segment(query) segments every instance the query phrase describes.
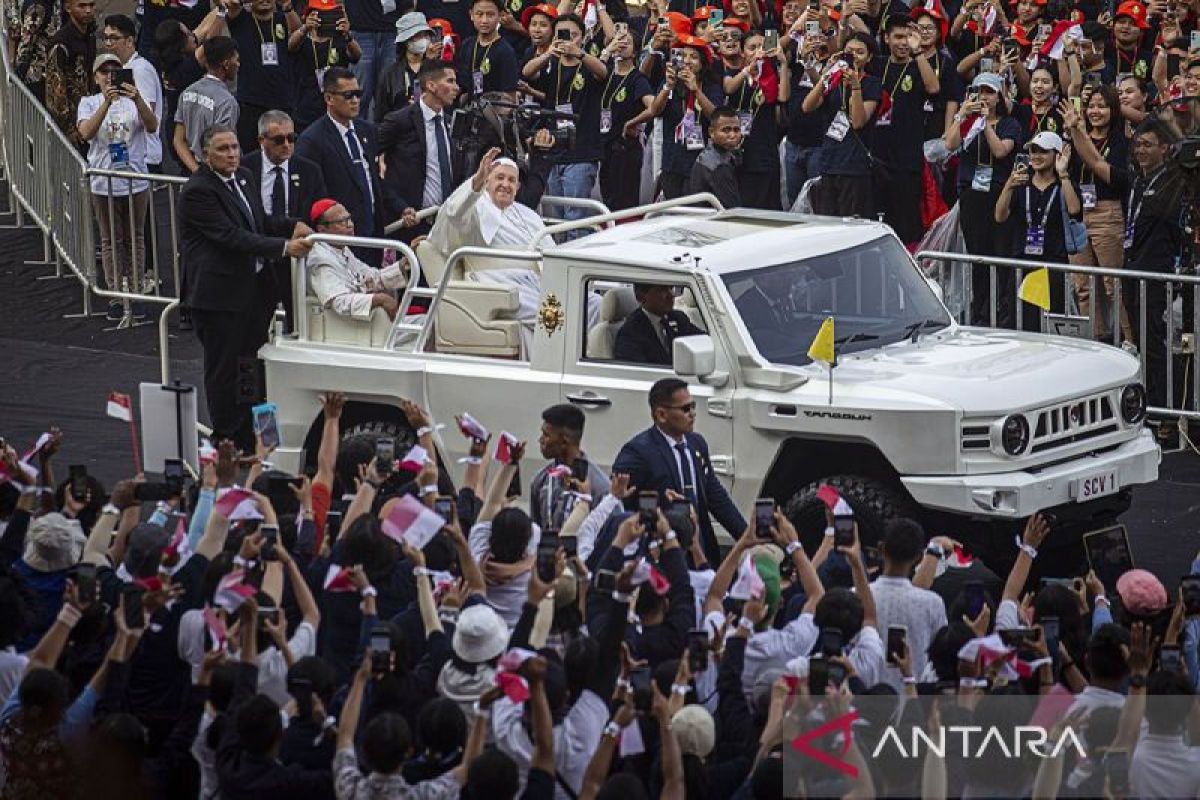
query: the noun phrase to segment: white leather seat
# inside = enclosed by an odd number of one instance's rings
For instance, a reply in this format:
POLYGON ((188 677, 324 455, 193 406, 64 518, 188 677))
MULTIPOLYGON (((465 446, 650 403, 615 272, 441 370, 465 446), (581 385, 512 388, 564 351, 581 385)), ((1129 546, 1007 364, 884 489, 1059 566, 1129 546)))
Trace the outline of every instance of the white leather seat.
MULTIPOLYGON (((449 281, 439 305, 434 323, 434 349, 438 352, 512 358, 518 357, 520 350, 520 322, 515 318, 519 305, 519 296, 516 288, 468 280, 461 261, 455 268, 452 275, 446 275, 446 264, 440 253, 426 241, 421 241, 416 250, 423 274, 430 286, 436 286, 444 279, 449 281)), ((498 261, 485 264, 471 264, 472 268, 509 268, 522 265, 498 261)))
POLYGON ((345 316, 323 307, 316 296, 308 295, 305 299, 305 312, 308 317, 309 341, 354 345, 364 347, 383 347, 386 343, 393 324, 383 308, 373 308, 370 320, 360 320, 345 316))
POLYGON ((706 329, 701 312, 696 303, 692 288, 686 288, 681 295, 675 300, 675 308, 684 312, 692 323, 703 330, 706 329))
POLYGON ((628 315, 639 307, 631 287, 616 287, 605 292, 601 300, 598 323, 587 333, 587 359, 612 360, 616 336, 628 315))

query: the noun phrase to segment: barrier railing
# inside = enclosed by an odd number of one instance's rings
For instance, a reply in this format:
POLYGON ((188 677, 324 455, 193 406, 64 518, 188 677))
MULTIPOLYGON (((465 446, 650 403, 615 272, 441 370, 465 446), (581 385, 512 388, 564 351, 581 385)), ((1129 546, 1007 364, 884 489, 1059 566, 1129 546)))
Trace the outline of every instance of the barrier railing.
POLYGON ((1018 259, 938 251, 918 251, 914 257, 920 263, 937 262, 936 275, 948 305, 963 324, 971 324, 973 268, 988 267, 988 320, 996 326, 1000 299, 998 270, 1013 270, 1012 296, 1018 327, 1021 321, 1024 301, 1018 298, 1019 287, 1026 272, 1047 267, 1053 280, 1064 280, 1064 307, 1038 314, 1043 332, 1091 338, 1099 320, 1100 303, 1092 301, 1087 317, 1069 313, 1074 289, 1073 275, 1087 276, 1092 299, 1105 296, 1101 283, 1105 278, 1114 279, 1112 303, 1112 344, 1120 345, 1120 310, 1124 302, 1136 332, 1136 346, 1144 379, 1153 399, 1161 388, 1166 405, 1150 405, 1149 414, 1156 417, 1200 420, 1200 372, 1197 368, 1195 349, 1200 330, 1195 310, 1200 309, 1200 276, 1030 261, 1018 259), (1162 292, 1161 318, 1158 322, 1151 318, 1150 298, 1162 292), (1123 295, 1136 288, 1136 312, 1123 295), (1149 335, 1161 325, 1162 339, 1149 335), (1152 370, 1150 360, 1157 362, 1152 370))

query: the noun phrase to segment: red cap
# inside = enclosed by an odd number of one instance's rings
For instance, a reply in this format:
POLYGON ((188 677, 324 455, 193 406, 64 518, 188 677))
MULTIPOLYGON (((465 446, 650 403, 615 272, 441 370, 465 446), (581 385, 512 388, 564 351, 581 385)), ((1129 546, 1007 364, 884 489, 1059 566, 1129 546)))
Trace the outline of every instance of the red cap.
POLYGON ((914 21, 918 20, 921 16, 928 16, 933 19, 938 23, 940 31, 940 40, 944 42, 947 39, 949 30, 949 22, 944 12, 944 9, 938 0, 927 0, 924 4, 915 6, 911 9, 910 16, 914 21))
POLYGON ((747 22, 733 18, 725 18, 722 23, 723 27, 728 28, 736 28, 742 31, 743 34, 748 33, 750 27, 747 22))
POLYGON ((706 5, 697 7, 693 13, 691 19, 693 22, 709 20, 711 16, 712 8, 706 5))
POLYGON ((441 28, 443 36, 449 36, 457 41, 459 37, 455 33, 450 22, 448 20, 440 18, 433 18, 426 21, 430 28, 441 28))
POLYGON ((322 215, 332 207, 338 205, 338 201, 328 198, 324 198, 314 202, 310 210, 310 219, 315 226, 322 215))
POLYGON ((1119 18, 1123 16, 1130 17, 1138 28, 1142 30, 1147 30, 1150 26, 1148 22, 1148 10, 1146 5, 1138 0, 1126 0, 1126 2, 1121 3, 1114 15, 1114 19, 1119 18))
POLYGON ((670 11, 665 14, 671 28, 677 36, 687 35, 691 35, 692 31, 692 22, 686 15, 680 12, 670 11))
POLYGON ((702 38, 687 34, 680 34, 672 45, 673 48, 682 48, 687 47, 697 49, 703 56, 706 63, 711 62, 711 50, 708 42, 702 38))
POLYGON ((1012 26, 1010 31, 1011 37, 1021 45, 1027 47, 1031 45, 1028 33, 1020 24, 1014 23, 1012 26))
POLYGON ((339 9, 340 5, 337 0, 309 0, 307 7, 309 11, 334 11, 339 9))
POLYGON ((541 3, 527 8, 521 14, 520 19, 522 26, 528 29, 530 21, 535 14, 541 14, 546 16, 552 21, 556 19, 558 15, 558 11, 556 7, 545 3, 541 3))

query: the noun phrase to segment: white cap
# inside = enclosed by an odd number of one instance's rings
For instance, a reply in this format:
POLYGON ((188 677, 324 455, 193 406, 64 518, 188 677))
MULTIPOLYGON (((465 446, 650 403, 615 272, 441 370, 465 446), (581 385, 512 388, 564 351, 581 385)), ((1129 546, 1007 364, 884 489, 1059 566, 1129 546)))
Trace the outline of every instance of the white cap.
POLYGON ((974 79, 971 84, 972 88, 986 87, 998 93, 1002 91, 1003 87, 1003 81, 1000 75, 992 72, 980 72, 974 79))
POLYGON ((1045 150, 1051 150, 1055 152, 1061 153, 1064 145, 1062 138, 1056 133, 1048 131, 1040 131, 1028 142, 1029 146, 1035 146, 1045 150))

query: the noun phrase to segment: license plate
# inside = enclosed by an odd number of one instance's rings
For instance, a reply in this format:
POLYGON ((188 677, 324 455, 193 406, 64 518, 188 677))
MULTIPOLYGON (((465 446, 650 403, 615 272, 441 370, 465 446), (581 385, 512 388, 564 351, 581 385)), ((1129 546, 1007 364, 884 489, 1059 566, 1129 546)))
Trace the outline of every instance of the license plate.
POLYGON ((1076 502, 1086 502, 1101 497, 1116 493, 1119 489, 1118 471, 1114 469, 1096 473, 1072 481, 1072 494, 1076 502))

